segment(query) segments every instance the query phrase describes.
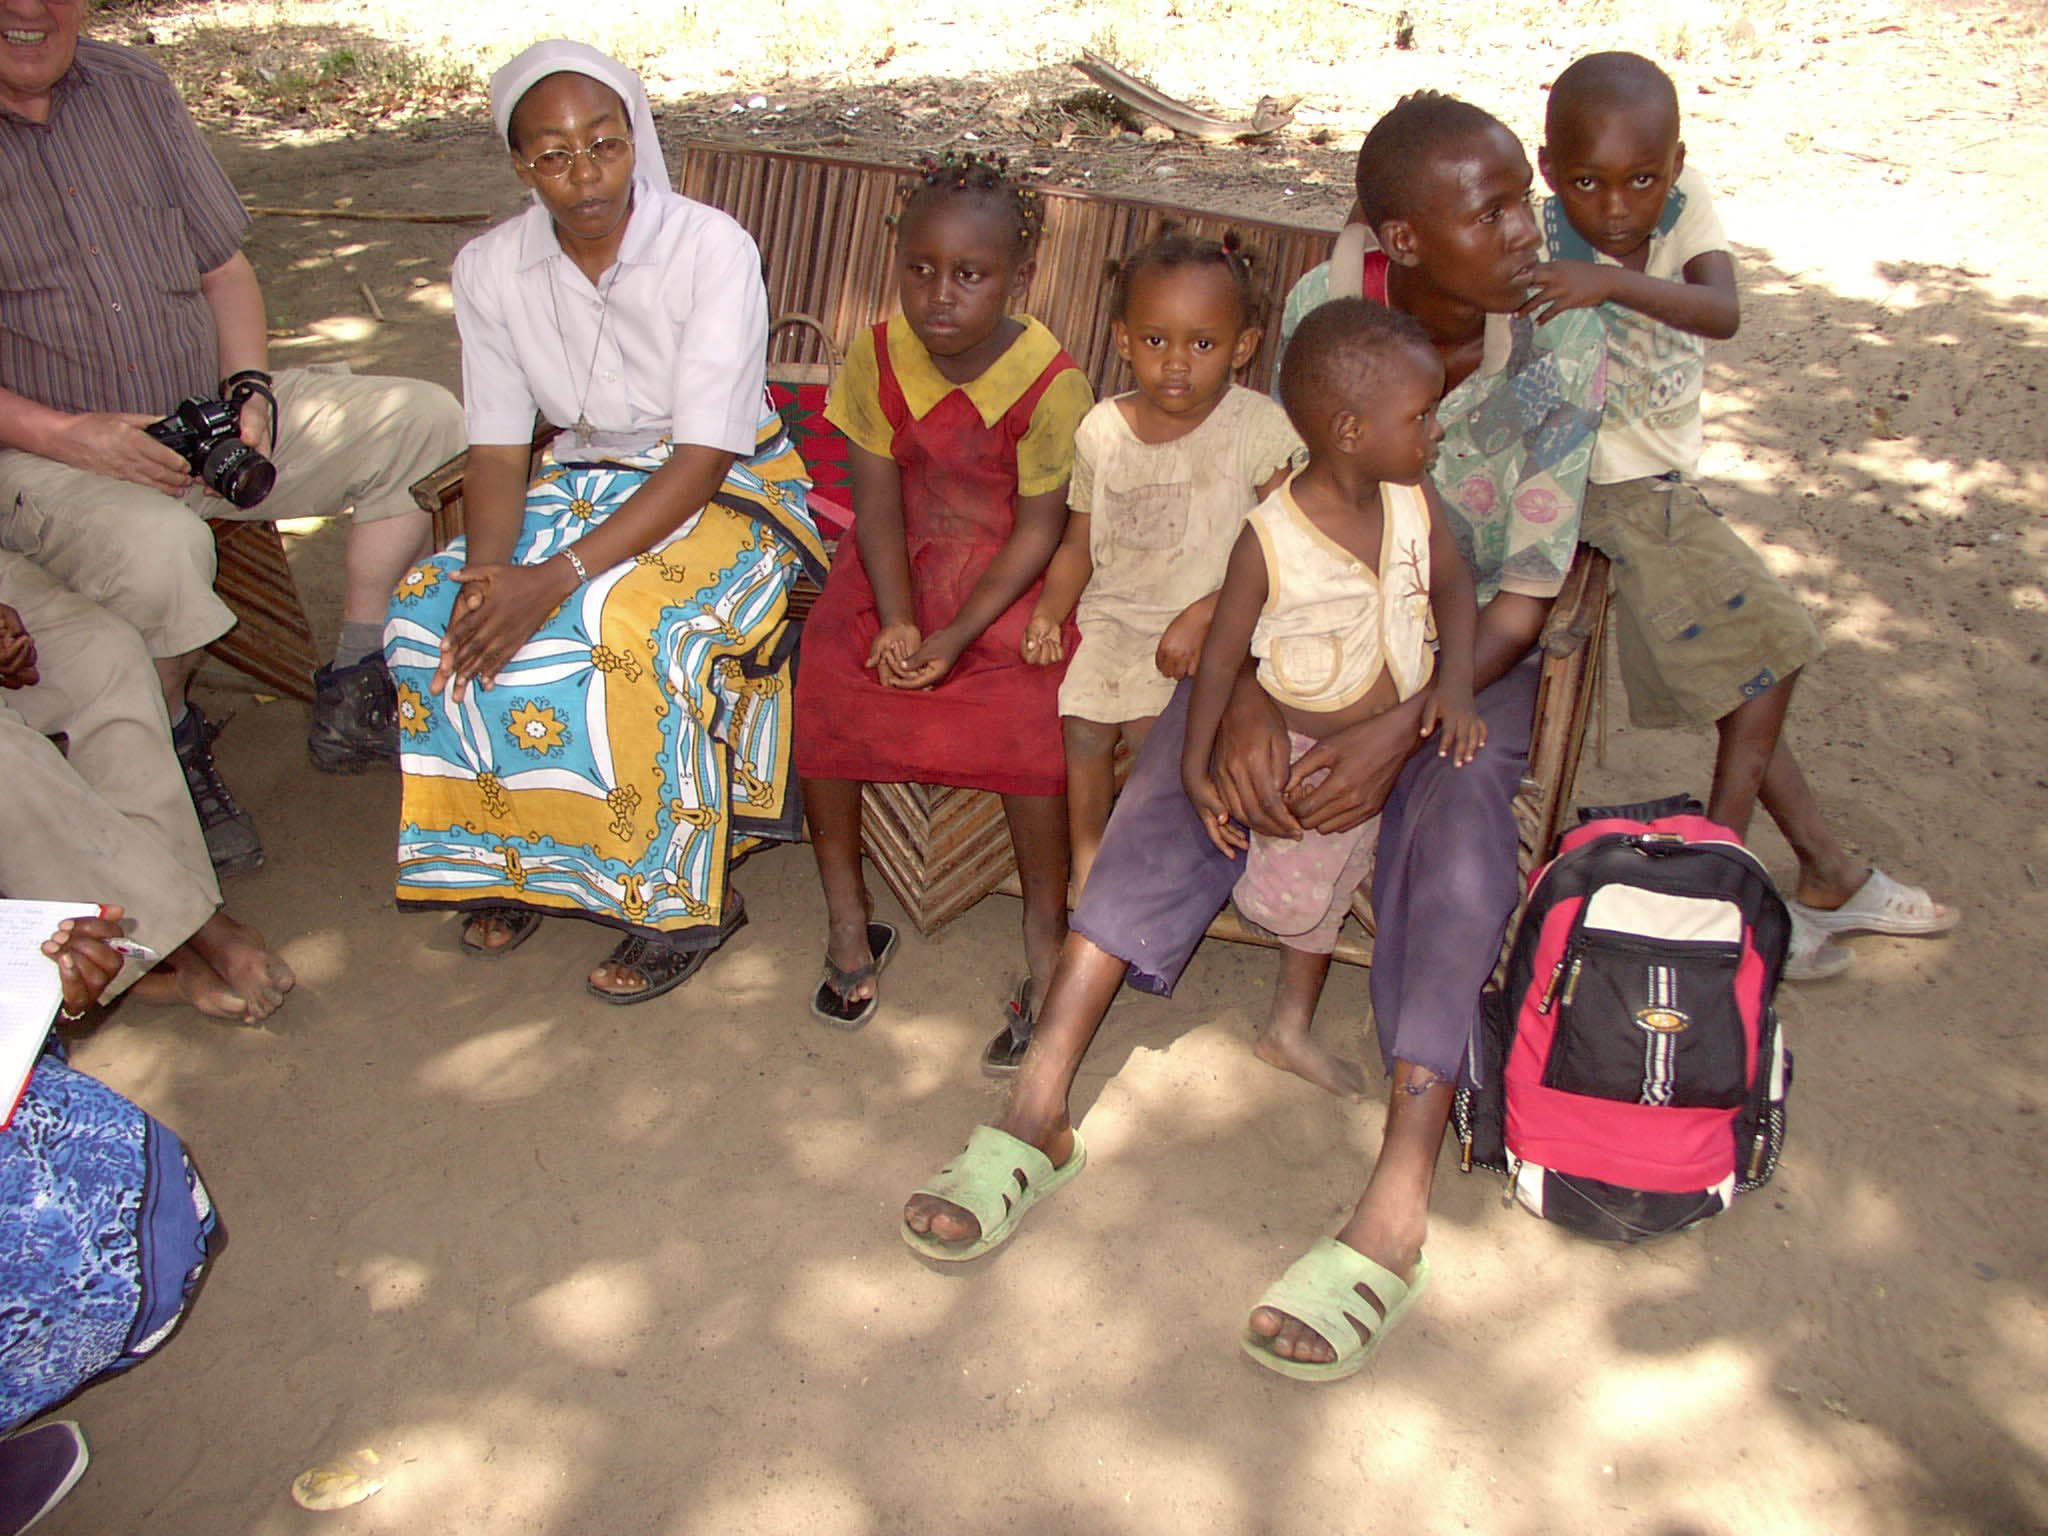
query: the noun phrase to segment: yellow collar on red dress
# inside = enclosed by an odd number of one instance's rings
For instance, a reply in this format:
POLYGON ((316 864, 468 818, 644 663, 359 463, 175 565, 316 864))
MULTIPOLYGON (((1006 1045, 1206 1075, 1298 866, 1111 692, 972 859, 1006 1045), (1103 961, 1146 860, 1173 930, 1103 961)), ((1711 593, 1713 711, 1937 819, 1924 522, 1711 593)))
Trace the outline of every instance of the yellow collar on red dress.
POLYGON ((1032 386, 1060 351, 1060 343, 1044 325, 1028 315, 1016 316, 1024 328, 1007 349, 978 377, 961 386, 941 375, 925 347, 900 312, 887 322, 888 359, 913 417, 922 419, 954 390, 962 391, 976 408, 986 427, 994 428, 1032 386))

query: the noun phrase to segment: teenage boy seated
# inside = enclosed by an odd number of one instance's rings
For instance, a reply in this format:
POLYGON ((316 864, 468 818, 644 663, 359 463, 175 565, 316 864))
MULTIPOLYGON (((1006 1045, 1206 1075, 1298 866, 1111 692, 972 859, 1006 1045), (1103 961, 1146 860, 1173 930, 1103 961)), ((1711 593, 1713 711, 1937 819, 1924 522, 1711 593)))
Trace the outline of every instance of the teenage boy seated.
POLYGON ((1550 92, 1539 168, 1553 192, 1541 211, 1549 260, 1537 268, 1526 312, 1543 321, 1567 310, 1596 306, 1608 340, 1607 397, 1582 514, 1581 537, 1613 560, 1620 659, 1633 722, 1646 728, 1715 723, 1720 734, 1707 813, 1745 834, 1759 799, 1799 860, 1787 978, 1808 980, 1840 974, 1854 958, 1833 936, 1855 932, 1924 937, 1953 929, 1960 913, 1852 856, 1836 838, 1781 732, 1798 674, 1822 652, 1822 636, 1800 603, 1710 505, 1693 481, 1702 445, 1700 398, 1705 340, 1733 337, 1739 321, 1733 262, 1702 175, 1686 163, 1676 91, 1662 69, 1638 55, 1610 51, 1581 58, 1559 75, 1550 92))

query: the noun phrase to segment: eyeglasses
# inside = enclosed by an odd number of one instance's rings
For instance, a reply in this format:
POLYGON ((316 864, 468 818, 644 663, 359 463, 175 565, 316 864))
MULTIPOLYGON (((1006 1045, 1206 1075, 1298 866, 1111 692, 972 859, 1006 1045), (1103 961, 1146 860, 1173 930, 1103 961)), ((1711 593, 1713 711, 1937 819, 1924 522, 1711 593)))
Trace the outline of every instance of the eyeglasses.
POLYGON ((594 166, 601 169, 617 165, 634 153, 631 138, 613 135, 600 138, 580 150, 556 148, 542 152, 526 163, 528 170, 546 179, 561 180, 570 174, 579 156, 587 156, 594 166))

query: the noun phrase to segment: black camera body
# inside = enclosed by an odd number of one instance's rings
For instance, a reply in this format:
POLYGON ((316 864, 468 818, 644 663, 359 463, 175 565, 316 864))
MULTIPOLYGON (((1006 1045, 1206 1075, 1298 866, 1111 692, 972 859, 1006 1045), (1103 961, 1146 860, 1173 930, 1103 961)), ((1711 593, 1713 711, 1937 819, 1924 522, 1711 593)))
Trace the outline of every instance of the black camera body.
POLYGON ((236 507, 246 509, 263 502, 276 482, 276 468, 261 452, 244 442, 239 435, 240 404, 249 397, 245 392, 238 401, 193 396, 182 401, 168 416, 143 428, 152 437, 179 453, 197 478, 236 507))

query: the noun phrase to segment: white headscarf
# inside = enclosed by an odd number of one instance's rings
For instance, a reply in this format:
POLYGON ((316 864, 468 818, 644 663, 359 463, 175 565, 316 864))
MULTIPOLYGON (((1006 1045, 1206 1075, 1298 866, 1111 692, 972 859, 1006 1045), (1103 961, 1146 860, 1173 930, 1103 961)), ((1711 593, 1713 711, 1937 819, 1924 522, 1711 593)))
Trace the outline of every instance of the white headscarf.
POLYGON ((667 192, 671 186, 647 92, 637 73, 588 45, 563 38, 539 42, 520 53, 491 76, 490 91, 493 120, 501 140, 506 139, 512 115, 521 98, 541 80, 556 73, 572 73, 588 77, 614 91, 626 106, 635 153, 635 179, 667 192))

